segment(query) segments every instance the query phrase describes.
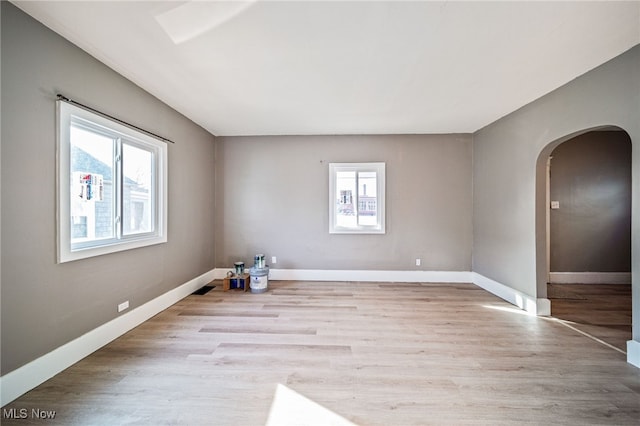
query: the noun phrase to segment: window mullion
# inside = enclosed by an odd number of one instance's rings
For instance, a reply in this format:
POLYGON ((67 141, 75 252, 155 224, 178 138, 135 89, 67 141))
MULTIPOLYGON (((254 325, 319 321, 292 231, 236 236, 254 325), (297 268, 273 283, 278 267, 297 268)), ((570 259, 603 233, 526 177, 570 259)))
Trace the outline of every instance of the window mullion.
POLYGON ((123 222, 122 218, 123 212, 123 178, 122 155, 122 138, 117 138, 115 141, 115 207, 116 205, 115 211, 114 224, 116 231, 116 238, 121 240, 123 233, 123 222))
POLYGON ((354 211, 356 218, 356 223, 359 227, 360 222, 359 211, 360 213, 359 204, 360 200, 359 187, 359 174, 358 170, 355 170, 355 196, 354 211))
POLYGON ((167 242, 167 159, 168 151, 166 144, 102 116, 60 100, 56 104, 58 130, 56 143, 57 165, 57 195, 58 199, 57 216, 57 262, 61 263, 167 242))

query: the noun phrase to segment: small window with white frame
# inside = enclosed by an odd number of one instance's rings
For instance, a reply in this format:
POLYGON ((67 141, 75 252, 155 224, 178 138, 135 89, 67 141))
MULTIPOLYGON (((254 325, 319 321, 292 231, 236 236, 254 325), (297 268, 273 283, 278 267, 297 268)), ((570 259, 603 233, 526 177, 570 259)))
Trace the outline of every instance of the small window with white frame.
POLYGON ((108 118, 59 99, 57 103, 58 123, 57 147, 58 151, 58 210, 57 215, 58 237, 58 263, 66 262, 166 242, 167 238, 167 143, 108 118))
POLYGON ((329 233, 358 234, 385 234, 385 163, 381 162, 373 163, 329 163, 329 195, 330 199, 329 226, 329 233))

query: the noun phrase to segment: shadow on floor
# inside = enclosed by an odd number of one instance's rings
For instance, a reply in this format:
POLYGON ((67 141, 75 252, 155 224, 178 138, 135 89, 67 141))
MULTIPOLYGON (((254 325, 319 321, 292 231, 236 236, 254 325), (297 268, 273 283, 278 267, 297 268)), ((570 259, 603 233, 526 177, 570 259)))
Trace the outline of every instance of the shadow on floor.
POLYGON ((551 313, 553 317, 571 322, 574 327, 626 352, 626 342, 632 338, 632 326, 631 285, 625 284, 548 284, 547 295, 551 302, 551 313))

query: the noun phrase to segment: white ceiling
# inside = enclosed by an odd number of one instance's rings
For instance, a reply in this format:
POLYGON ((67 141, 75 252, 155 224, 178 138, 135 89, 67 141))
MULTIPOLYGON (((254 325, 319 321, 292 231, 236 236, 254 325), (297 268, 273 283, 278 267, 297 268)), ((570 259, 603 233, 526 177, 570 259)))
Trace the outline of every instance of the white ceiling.
POLYGON ((640 1, 614 2, 478 2, 432 1, 413 2, 381 1, 325 2, 260 0, 248 2, 105 2, 13 1, 17 6, 215 135, 396 134, 473 132, 549 92, 640 43, 640 1))

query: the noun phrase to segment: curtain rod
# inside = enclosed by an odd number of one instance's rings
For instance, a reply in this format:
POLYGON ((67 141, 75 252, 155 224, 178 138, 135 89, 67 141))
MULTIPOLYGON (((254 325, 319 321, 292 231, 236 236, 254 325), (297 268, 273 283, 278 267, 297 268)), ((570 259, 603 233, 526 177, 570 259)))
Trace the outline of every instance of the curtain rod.
POLYGON ((119 119, 110 115, 97 110, 93 108, 71 99, 61 94, 57 94, 57 99, 75 105, 92 112, 102 116, 110 119, 124 125, 139 131, 163 141, 175 144, 172 140, 168 139, 149 131, 119 119))

